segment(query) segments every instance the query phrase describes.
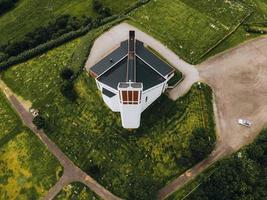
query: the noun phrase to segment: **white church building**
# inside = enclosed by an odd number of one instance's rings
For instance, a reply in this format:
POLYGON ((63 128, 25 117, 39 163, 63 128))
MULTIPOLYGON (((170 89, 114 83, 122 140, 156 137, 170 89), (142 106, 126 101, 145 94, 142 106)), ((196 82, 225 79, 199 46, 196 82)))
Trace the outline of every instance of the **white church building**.
POLYGON ((95 78, 98 89, 101 91, 103 99, 107 106, 114 112, 120 112, 123 127, 129 129, 134 129, 140 127, 141 113, 164 93, 168 86, 167 83, 174 74, 174 69, 144 46, 144 43, 135 39, 135 31, 130 31, 128 40, 122 42, 119 48, 116 49, 93 66, 90 69, 90 75, 95 78))

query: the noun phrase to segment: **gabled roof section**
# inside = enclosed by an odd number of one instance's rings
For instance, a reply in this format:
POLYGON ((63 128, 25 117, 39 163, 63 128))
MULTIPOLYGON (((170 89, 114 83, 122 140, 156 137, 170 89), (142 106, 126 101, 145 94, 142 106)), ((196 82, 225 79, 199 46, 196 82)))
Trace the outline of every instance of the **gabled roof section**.
POLYGON ((144 47, 144 43, 140 41, 137 40, 136 43, 136 54, 143 60, 151 67, 164 77, 174 72, 174 70, 172 67, 157 56, 146 48, 144 47))
POLYGON ((97 76, 99 76, 108 70, 112 67, 122 59, 128 55, 128 41, 125 41, 121 43, 121 46, 105 57, 100 61, 94 65, 94 66, 90 68, 90 71, 94 73, 97 76))

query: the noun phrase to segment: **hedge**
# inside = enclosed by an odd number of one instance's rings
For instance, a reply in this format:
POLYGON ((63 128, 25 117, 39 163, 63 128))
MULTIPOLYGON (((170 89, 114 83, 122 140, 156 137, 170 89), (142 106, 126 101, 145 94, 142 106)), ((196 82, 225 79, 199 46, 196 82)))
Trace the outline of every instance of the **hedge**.
POLYGON ((8 60, 0 63, 0 71, 6 70, 7 69, 13 65, 23 62, 32 58, 36 56, 44 53, 49 50, 65 43, 69 41, 84 35, 88 32, 93 28, 96 28, 101 26, 118 18, 118 17, 119 16, 115 15, 114 16, 102 19, 103 20, 98 19, 93 22, 93 25, 89 25, 76 31, 73 31, 65 34, 56 39, 49 41, 34 48, 29 50, 22 53, 17 56, 10 57, 8 60))

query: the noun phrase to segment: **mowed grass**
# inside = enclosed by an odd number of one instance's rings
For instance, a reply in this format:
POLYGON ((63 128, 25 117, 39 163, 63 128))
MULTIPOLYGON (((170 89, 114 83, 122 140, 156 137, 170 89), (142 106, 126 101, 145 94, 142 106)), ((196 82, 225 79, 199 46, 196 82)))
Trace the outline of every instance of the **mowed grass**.
POLYGON ((234 29, 245 16, 247 16, 250 10, 242 4, 237 1, 211 0, 209 1, 182 0, 151 0, 151 2, 132 13, 130 23, 132 23, 146 32, 147 32, 160 40, 183 59, 191 63, 196 63, 209 49, 213 47, 222 39, 234 29))
POLYGON ((77 71, 74 60, 80 60, 81 51, 92 43, 92 38, 96 33, 91 32, 84 37, 72 41, 28 62, 14 66, 2 74, 3 80, 19 95, 32 102, 34 107, 39 109, 42 115, 46 118, 48 125, 46 132, 53 141, 79 166, 107 188, 120 197, 127 199, 151 199, 155 196, 157 191, 169 181, 176 177, 194 164, 190 159, 185 163, 182 157, 182 152, 188 151, 188 139, 196 127, 205 127, 213 130, 212 97, 210 88, 203 85, 201 90, 195 84, 189 93, 174 103, 164 95, 142 115, 142 125, 138 130, 130 131, 122 128, 119 115, 106 107, 96 87, 95 81, 84 73, 76 80, 75 86, 79 96, 77 103, 71 103, 64 99, 60 93, 61 78, 59 76, 61 69, 67 66, 72 67, 77 71))
POLYGON ((61 191, 54 199, 55 200, 67 200, 71 199, 80 200, 102 200, 94 194, 88 187, 80 183, 73 183, 64 187, 61 191))
MULTIPOLYGON (((93 10, 92 5, 92 0, 43 0, 39 1, 33 0, 20 0, 15 8, 7 13, 0 17, 0 28, 1 32, 0 37, 0 44, 5 44, 9 41, 18 41, 22 39, 26 33, 30 32, 34 29, 46 25, 50 21, 61 15, 65 14, 69 14, 73 16, 80 17, 84 15, 94 18, 98 16, 93 10)), ((134 2, 134 0, 127 1, 121 0, 116 0, 116 4, 111 0, 104 0, 103 5, 108 7, 112 10, 114 14, 120 13, 134 2)))
POLYGON ((265 22, 267 21, 267 1, 265 0, 249 0, 245 2, 248 7, 253 11, 252 15, 245 21, 243 25, 238 28, 234 33, 227 38, 201 60, 204 60, 211 56, 213 56, 228 49, 236 46, 239 44, 251 39, 261 36, 260 34, 249 33, 245 31, 245 26, 248 24, 255 24, 265 22))
POLYGON ((50 153, 34 134, 27 129, 23 127, 21 122, 5 99, 4 95, 0 91, 0 110, 1 114, 0 131, 1 134, 0 143, 0 199, 20 199, 24 200, 33 199, 39 199, 44 196, 49 189, 55 184, 58 179, 58 175, 62 169, 59 163, 50 153))

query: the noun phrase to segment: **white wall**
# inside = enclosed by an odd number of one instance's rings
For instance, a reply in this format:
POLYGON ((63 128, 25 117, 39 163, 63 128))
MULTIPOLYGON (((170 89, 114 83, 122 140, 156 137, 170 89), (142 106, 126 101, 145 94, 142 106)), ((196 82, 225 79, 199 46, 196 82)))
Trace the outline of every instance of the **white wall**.
POLYGON ((165 82, 148 90, 144 92, 143 91, 142 98, 142 112, 149 106, 158 98, 160 97, 162 93, 165 89, 165 83, 167 82, 165 82), (146 100, 146 96, 147 98, 147 103, 146 100))
POLYGON ((118 95, 115 95, 115 96, 111 98, 106 96, 107 95, 102 94, 103 99, 107 106, 114 112, 120 112, 119 102, 119 98, 118 95))

